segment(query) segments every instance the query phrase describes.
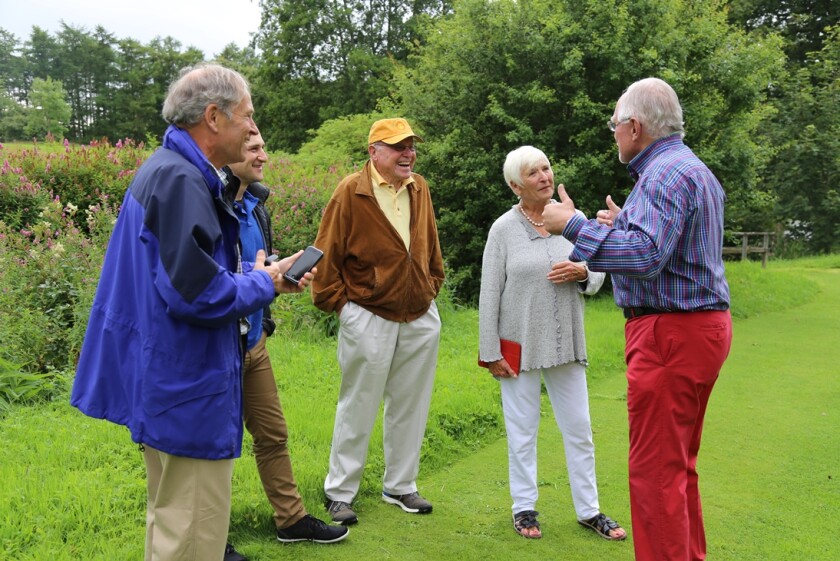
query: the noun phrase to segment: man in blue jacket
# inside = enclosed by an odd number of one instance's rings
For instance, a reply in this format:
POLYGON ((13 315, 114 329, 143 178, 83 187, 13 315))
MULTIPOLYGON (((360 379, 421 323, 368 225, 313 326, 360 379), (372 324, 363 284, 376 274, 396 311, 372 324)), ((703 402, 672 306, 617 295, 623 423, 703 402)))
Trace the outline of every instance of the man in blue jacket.
POLYGON ((185 70, 169 89, 161 114, 169 124, 161 147, 139 169, 126 194, 105 257, 72 392, 71 403, 87 415, 127 426, 145 456, 148 494, 145 560, 167 561, 190 559, 223 560, 228 530, 233 459, 240 455, 242 438, 241 335, 248 331, 239 319, 269 304, 278 292, 300 292, 310 279, 296 287, 281 277, 298 255, 265 267, 263 251, 257 254, 255 263, 241 261, 238 250, 239 221, 223 200, 222 166, 244 160, 247 141, 256 131, 248 82, 236 72, 217 65, 202 65, 185 70))

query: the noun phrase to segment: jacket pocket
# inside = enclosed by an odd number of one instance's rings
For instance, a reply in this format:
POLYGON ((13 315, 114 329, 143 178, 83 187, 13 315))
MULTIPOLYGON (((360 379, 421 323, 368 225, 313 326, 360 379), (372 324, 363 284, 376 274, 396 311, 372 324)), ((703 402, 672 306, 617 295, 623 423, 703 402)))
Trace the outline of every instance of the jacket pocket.
POLYGON ((231 366, 234 362, 221 359, 211 364, 202 356, 195 352, 174 353, 156 349, 146 348, 147 358, 146 363, 148 367, 143 380, 141 394, 143 407, 150 416, 157 416, 175 407, 203 397, 229 392, 231 381, 231 366))

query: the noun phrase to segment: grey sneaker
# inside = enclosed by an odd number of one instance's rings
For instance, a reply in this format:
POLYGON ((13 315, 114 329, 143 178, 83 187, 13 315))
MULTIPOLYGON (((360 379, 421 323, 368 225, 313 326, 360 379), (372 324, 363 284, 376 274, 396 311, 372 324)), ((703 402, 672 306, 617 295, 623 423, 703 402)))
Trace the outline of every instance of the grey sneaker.
POLYGON ((406 512, 411 513, 425 514, 431 512, 433 507, 431 503, 422 497, 417 492, 401 495, 395 495, 383 492, 382 497, 385 502, 396 505, 406 512))
POLYGON ((348 526, 357 523, 358 519, 355 513, 347 502, 340 501, 326 500, 326 507, 333 521, 342 525, 348 526))
POLYGON ((303 541, 310 541, 323 544, 336 543, 346 538, 350 529, 343 526, 336 526, 328 525, 322 521, 308 514, 291 526, 283 529, 277 529, 277 538, 280 542, 287 543, 291 543, 303 541))

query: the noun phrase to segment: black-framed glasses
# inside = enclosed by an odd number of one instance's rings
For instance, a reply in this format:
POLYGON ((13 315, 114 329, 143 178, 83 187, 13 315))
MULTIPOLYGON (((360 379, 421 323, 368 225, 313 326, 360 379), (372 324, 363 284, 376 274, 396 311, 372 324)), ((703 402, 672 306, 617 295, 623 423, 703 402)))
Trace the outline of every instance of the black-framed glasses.
POLYGON ((632 119, 632 117, 626 117, 628 118, 620 119, 617 123, 613 121, 611 120, 613 119, 608 120, 607 125, 609 129, 611 132, 615 132, 617 128, 621 123, 626 122, 632 119))

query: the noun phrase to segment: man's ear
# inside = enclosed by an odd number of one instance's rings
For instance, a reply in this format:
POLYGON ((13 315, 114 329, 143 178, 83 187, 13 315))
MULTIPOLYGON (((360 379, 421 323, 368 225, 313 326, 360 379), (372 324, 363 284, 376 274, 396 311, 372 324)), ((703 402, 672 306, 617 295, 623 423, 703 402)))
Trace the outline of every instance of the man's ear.
POLYGON ((641 138, 643 133, 643 126, 641 122, 634 118, 631 118, 630 122, 631 128, 631 140, 637 140, 641 138))
POLYGON ((218 122, 221 116, 221 111, 216 103, 211 103, 206 107, 204 111, 203 118, 208 127, 214 132, 218 132, 219 122, 218 122))

